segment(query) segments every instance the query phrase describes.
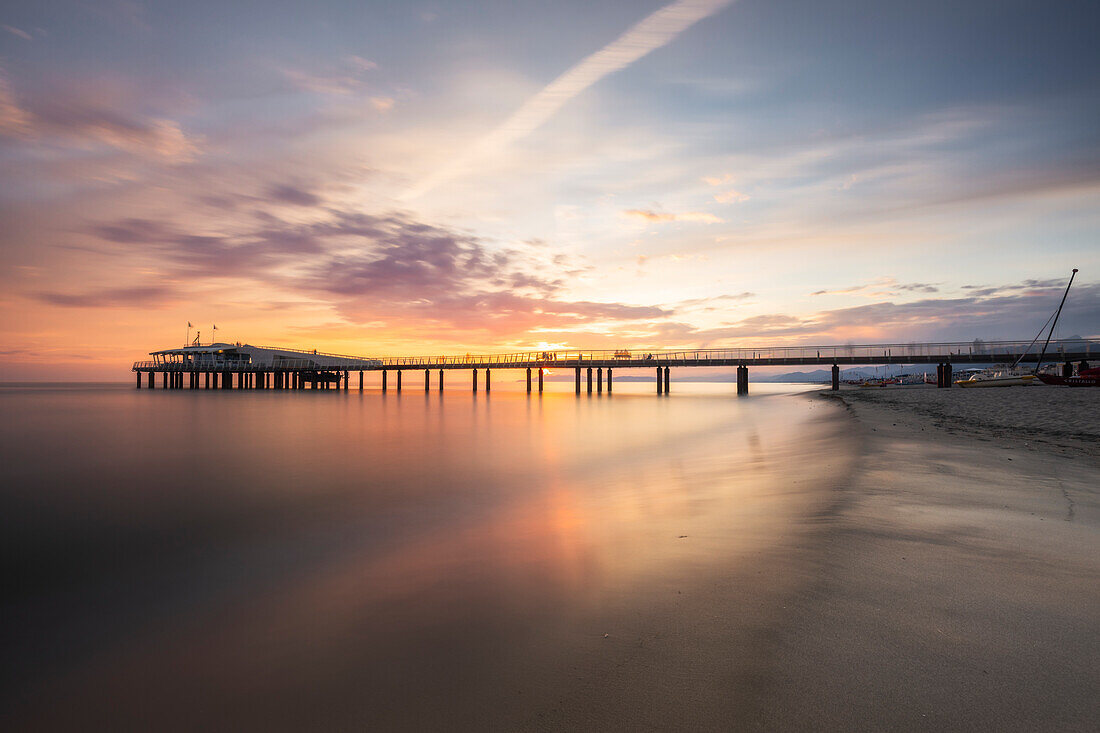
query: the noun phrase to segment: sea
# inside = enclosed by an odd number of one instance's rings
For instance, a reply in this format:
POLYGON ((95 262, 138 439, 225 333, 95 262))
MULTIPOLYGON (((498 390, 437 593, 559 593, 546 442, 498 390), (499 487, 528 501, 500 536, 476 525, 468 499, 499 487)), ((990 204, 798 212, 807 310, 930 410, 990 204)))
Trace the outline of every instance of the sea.
MULTIPOLYGON (((492 392, 473 392, 464 377, 449 374, 445 392, 407 379, 403 392, 364 389, 289 392, 138 389, 128 384, 0 384, 0 539, 4 578, 0 720, 9 729, 481 729, 522 727, 584 686, 616 672, 606 659, 628 659, 667 600, 716 579, 757 573, 826 502, 820 476, 839 469, 847 439, 836 409, 808 396, 814 385, 752 384, 750 396, 737 397, 732 384, 673 382, 670 395, 657 395, 651 383, 618 382, 612 393, 574 395, 571 383, 548 383, 547 393, 526 395, 523 384, 495 372, 492 392)), ((672 610, 656 628, 680 628, 672 610)))

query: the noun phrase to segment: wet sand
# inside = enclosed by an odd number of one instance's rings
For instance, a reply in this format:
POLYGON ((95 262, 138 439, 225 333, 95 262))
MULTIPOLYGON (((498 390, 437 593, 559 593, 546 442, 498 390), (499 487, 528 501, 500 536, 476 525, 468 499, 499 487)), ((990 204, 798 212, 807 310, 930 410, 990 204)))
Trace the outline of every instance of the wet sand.
POLYGON ((865 390, 840 393, 865 444, 863 463, 836 514, 822 518, 817 579, 800 590, 780 628, 769 676, 773 706, 763 718, 761 728, 784 729, 1093 731, 1100 716, 1100 476, 1100 457, 1095 440, 1097 395, 1069 389, 1027 387, 984 390, 865 390))
POLYGON ((792 529, 791 540, 760 559, 754 575, 737 573, 702 584, 699 577, 680 579, 692 593, 672 609, 658 600, 635 609, 630 632, 606 645, 596 659, 578 667, 577 690, 538 714, 529 729, 712 730, 930 730, 1089 731, 1100 717, 1100 503, 1097 493, 1100 460, 1089 432, 1096 429, 1094 396, 1054 389, 1027 388, 977 391, 896 390, 812 396, 823 415, 842 423, 861 454, 845 471, 817 479, 832 499, 815 501, 792 529), (1043 430, 1022 436, 1012 415, 1024 409, 1043 430))

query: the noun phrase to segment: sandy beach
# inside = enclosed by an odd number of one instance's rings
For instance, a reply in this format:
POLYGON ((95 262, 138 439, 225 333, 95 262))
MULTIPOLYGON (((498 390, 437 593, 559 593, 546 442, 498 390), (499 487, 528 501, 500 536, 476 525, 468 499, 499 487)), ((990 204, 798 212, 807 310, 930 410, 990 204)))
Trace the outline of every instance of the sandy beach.
POLYGON ((804 586, 780 630, 769 676, 776 705, 765 714, 760 728, 784 729, 1092 731, 1100 714, 1100 520, 1097 391, 1030 387, 981 390, 851 390, 818 399, 838 399, 848 408, 865 447, 863 461, 837 512, 822 518, 817 580, 804 586))

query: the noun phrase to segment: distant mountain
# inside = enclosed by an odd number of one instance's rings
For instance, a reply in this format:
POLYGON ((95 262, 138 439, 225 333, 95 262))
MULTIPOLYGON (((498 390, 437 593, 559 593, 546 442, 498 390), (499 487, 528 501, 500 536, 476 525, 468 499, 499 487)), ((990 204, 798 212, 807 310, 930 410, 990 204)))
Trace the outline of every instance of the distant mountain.
MULTIPOLYGON (((876 367, 863 367, 840 369, 840 380, 858 380, 903 374, 907 374, 927 372, 931 366, 931 372, 935 374, 935 365, 918 365, 914 366, 898 365, 887 365, 876 367)), ((831 369, 820 369, 809 372, 792 372, 752 378, 753 381, 766 382, 826 383, 831 382, 831 369)))

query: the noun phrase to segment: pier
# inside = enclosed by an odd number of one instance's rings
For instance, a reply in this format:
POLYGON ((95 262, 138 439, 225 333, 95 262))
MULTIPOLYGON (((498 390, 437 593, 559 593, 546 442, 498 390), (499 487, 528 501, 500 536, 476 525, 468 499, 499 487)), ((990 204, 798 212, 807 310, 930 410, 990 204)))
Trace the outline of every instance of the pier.
MULTIPOLYGON (((832 389, 839 389, 841 366, 907 364, 936 365, 938 387, 951 387, 954 366, 971 364, 1036 363, 1040 354, 1028 350, 1030 341, 944 342, 940 343, 806 346, 693 350, 662 350, 547 351, 455 356, 371 357, 323 353, 313 350, 217 343, 151 352, 152 359, 133 363, 137 387, 170 389, 349 390, 350 375, 358 371, 358 390, 364 389, 364 372, 381 371, 382 391, 388 391, 391 371, 395 390, 401 392, 404 372, 424 372, 424 391, 443 390, 447 371, 467 370, 471 373, 470 388, 478 392, 480 370, 484 392, 490 392, 492 371, 504 369, 525 371, 527 393, 544 391, 544 369, 573 370, 575 394, 600 394, 613 391, 613 370, 642 369, 654 374, 656 394, 670 394, 672 368, 727 367, 736 369, 736 393, 748 394, 750 368, 769 366, 830 366, 832 389)), ((1074 339, 1050 342, 1044 362, 1062 363, 1062 373, 1071 374, 1075 362, 1095 363, 1100 357, 1100 340, 1074 339)))

